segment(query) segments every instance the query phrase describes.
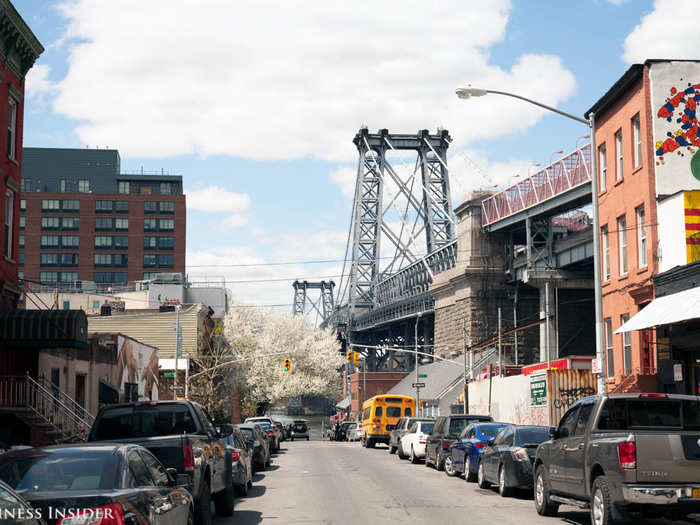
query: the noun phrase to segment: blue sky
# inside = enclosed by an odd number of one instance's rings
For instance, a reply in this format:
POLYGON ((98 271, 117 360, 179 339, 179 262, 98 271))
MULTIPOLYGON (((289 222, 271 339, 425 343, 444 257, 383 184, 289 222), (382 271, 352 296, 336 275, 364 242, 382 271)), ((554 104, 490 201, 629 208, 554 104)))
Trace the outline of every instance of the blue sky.
POLYGON ((686 58, 700 47, 693 0, 493 1, 475 11, 468 1, 444 1, 438 10, 392 1, 372 10, 337 2, 204 2, 127 0, 120 2, 25 0, 14 4, 46 49, 27 79, 24 136, 25 146, 64 147, 108 147, 120 149, 123 170, 162 170, 183 175, 188 196, 187 236, 188 270, 193 279, 222 276, 230 280, 277 279, 281 281, 231 284, 235 295, 254 304, 286 304, 292 301, 291 279, 339 275, 342 263, 267 266, 259 264, 343 258, 356 162, 352 138, 361 124, 407 133, 444 126, 453 136, 450 160, 454 205, 471 189, 484 185, 504 184, 515 174, 526 174, 529 163, 546 163, 554 150, 573 150, 577 137, 587 133, 584 126, 513 101, 490 98, 458 102, 453 89, 462 84, 517 91, 581 116, 633 62, 648 58, 686 58), (668 23, 670 9, 690 15, 668 23), (242 269, 225 264, 249 264, 242 269))

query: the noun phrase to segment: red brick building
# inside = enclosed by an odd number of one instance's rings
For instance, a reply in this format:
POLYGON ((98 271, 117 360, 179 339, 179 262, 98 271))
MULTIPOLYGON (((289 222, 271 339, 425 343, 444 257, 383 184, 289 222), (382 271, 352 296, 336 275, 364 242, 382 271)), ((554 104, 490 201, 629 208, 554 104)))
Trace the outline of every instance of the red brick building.
POLYGON ((356 372, 350 376, 350 394, 351 400, 350 409, 350 413, 354 415, 361 413, 362 409, 362 402, 376 395, 380 395, 386 393, 406 376, 407 372, 367 372, 365 381, 364 373, 360 372, 356 372))
POLYGON ((158 273, 185 273, 186 203, 182 190, 182 177, 162 174, 124 174, 120 172, 120 158, 117 150, 24 148, 25 161, 20 208, 20 240, 19 253, 20 275, 31 288, 41 285, 59 288, 85 288, 93 282, 97 288, 124 285, 128 282, 152 278, 158 273))
POLYGON ((0 217, 2 221, 2 230, 0 230, 0 244, 2 251, 0 258, 0 310, 12 309, 16 306, 21 292, 18 282, 19 205, 21 181, 23 124, 24 108, 24 83, 26 74, 44 49, 35 36, 8 0, 0 0, 0 92, 4 97, 4 103, 0 103, 0 204, 0 217))

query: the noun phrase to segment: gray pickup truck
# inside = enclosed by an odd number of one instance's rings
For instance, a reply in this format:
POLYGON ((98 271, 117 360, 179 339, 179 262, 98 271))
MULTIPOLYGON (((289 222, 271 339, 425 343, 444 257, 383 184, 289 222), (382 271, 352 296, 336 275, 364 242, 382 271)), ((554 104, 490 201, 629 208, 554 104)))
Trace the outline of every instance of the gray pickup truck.
POLYGON ((668 394, 610 394, 588 397, 574 403, 564 415, 557 427, 552 429, 552 439, 539 445, 534 462, 534 485, 536 510, 540 515, 551 516, 556 514, 561 503, 590 509, 592 525, 606 525, 641 514, 646 517, 663 516, 679 519, 689 514, 700 513, 700 397, 668 394))

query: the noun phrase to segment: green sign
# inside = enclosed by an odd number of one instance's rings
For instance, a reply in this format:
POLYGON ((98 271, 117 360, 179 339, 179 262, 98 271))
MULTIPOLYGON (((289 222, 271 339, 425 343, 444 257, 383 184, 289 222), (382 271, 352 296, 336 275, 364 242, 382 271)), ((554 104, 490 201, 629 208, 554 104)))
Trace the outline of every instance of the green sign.
POLYGON ((546 374, 530 375, 530 406, 535 407, 546 406, 547 402, 547 378, 546 374))
POLYGON ((429 376, 426 374, 420 374, 419 373, 418 378, 426 378, 429 376))
POLYGON ((163 375, 164 378, 174 378, 174 372, 164 372, 163 375))

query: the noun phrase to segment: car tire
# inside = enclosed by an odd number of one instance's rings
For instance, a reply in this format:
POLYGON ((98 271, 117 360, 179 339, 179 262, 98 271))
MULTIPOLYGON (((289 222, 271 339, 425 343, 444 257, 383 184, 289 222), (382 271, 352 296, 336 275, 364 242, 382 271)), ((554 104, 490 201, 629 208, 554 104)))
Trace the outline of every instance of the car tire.
POLYGON ((467 456, 465 456, 465 481, 468 482, 472 483, 477 481, 477 474, 472 472, 469 465, 469 460, 467 456))
POLYGON ((435 468, 439 471, 444 471, 444 460, 441 456, 439 452, 436 453, 436 457, 435 468))
POLYGON ((271 464, 271 459, 269 456, 265 464, 265 467, 269 467, 271 464))
POLYGON ((616 511, 610 497, 610 490, 607 479, 603 476, 600 476, 595 479, 591 490, 590 513, 591 525, 610 525, 620 520, 616 518, 616 511))
POLYGON ((252 489, 253 485, 252 479, 251 481, 250 479, 247 483, 247 490, 248 490, 252 489))
POLYGON ((543 516, 555 516, 558 512, 559 504, 550 500, 550 494, 549 483, 546 468, 542 464, 538 466, 535 474, 534 487, 534 500, 537 513, 543 516))
POLYGON ((391 443, 388 450, 390 455, 391 454, 392 455, 396 453, 398 447, 391 446, 391 443))
POLYGON ((510 497, 513 495, 514 489, 513 487, 508 487, 506 484, 506 468, 504 464, 499 467, 499 478, 498 491, 501 497, 510 497))
POLYGON ((241 497, 246 497, 248 493, 248 483, 246 483, 242 485, 236 485, 235 487, 236 491, 236 495, 240 496, 241 497))
POLYGON ((195 522, 199 525, 212 525, 211 506, 211 498, 210 487, 207 481, 205 480, 201 483, 200 492, 200 496, 195 503, 195 511, 196 517, 195 522))
POLYGON ((447 476, 452 477, 456 476, 457 474, 456 469, 455 471, 451 455, 447 457, 446 457, 444 461, 444 470, 447 476))
POLYGON ((402 447, 402 445, 400 442, 399 446, 397 454, 398 454, 399 459, 404 460, 408 457, 407 456, 404 451, 402 447))
POLYGON ((193 525, 194 521, 193 513, 193 509, 190 507, 188 510, 188 514, 186 522, 187 525, 193 525))
POLYGON ((215 494, 214 500, 216 515, 220 517, 228 517, 233 516, 235 499, 235 489, 233 484, 232 484, 215 494))
POLYGON ((427 447, 426 448, 425 455, 425 459, 424 463, 426 467, 430 467, 431 466, 431 462, 429 459, 429 455, 427 447))
POLYGON ((309 441, 309 437, 307 435, 306 440, 309 441))
POLYGON ((370 438, 370 439, 367 440, 367 448, 373 449, 374 447, 375 449, 375 444, 374 440, 370 438))
POLYGON ((291 439, 292 443, 294 441, 294 437, 291 437, 290 441, 291 439))
POLYGON ((483 464, 480 460, 477 467, 477 483, 480 488, 485 489, 489 488, 491 484, 485 479, 485 475, 483 465, 483 464))
POLYGON ((415 454, 413 445, 412 447, 411 445, 411 449, 409 458, 411 463, 413 464, 417 464, 419 461, 419 460, 415 454))

